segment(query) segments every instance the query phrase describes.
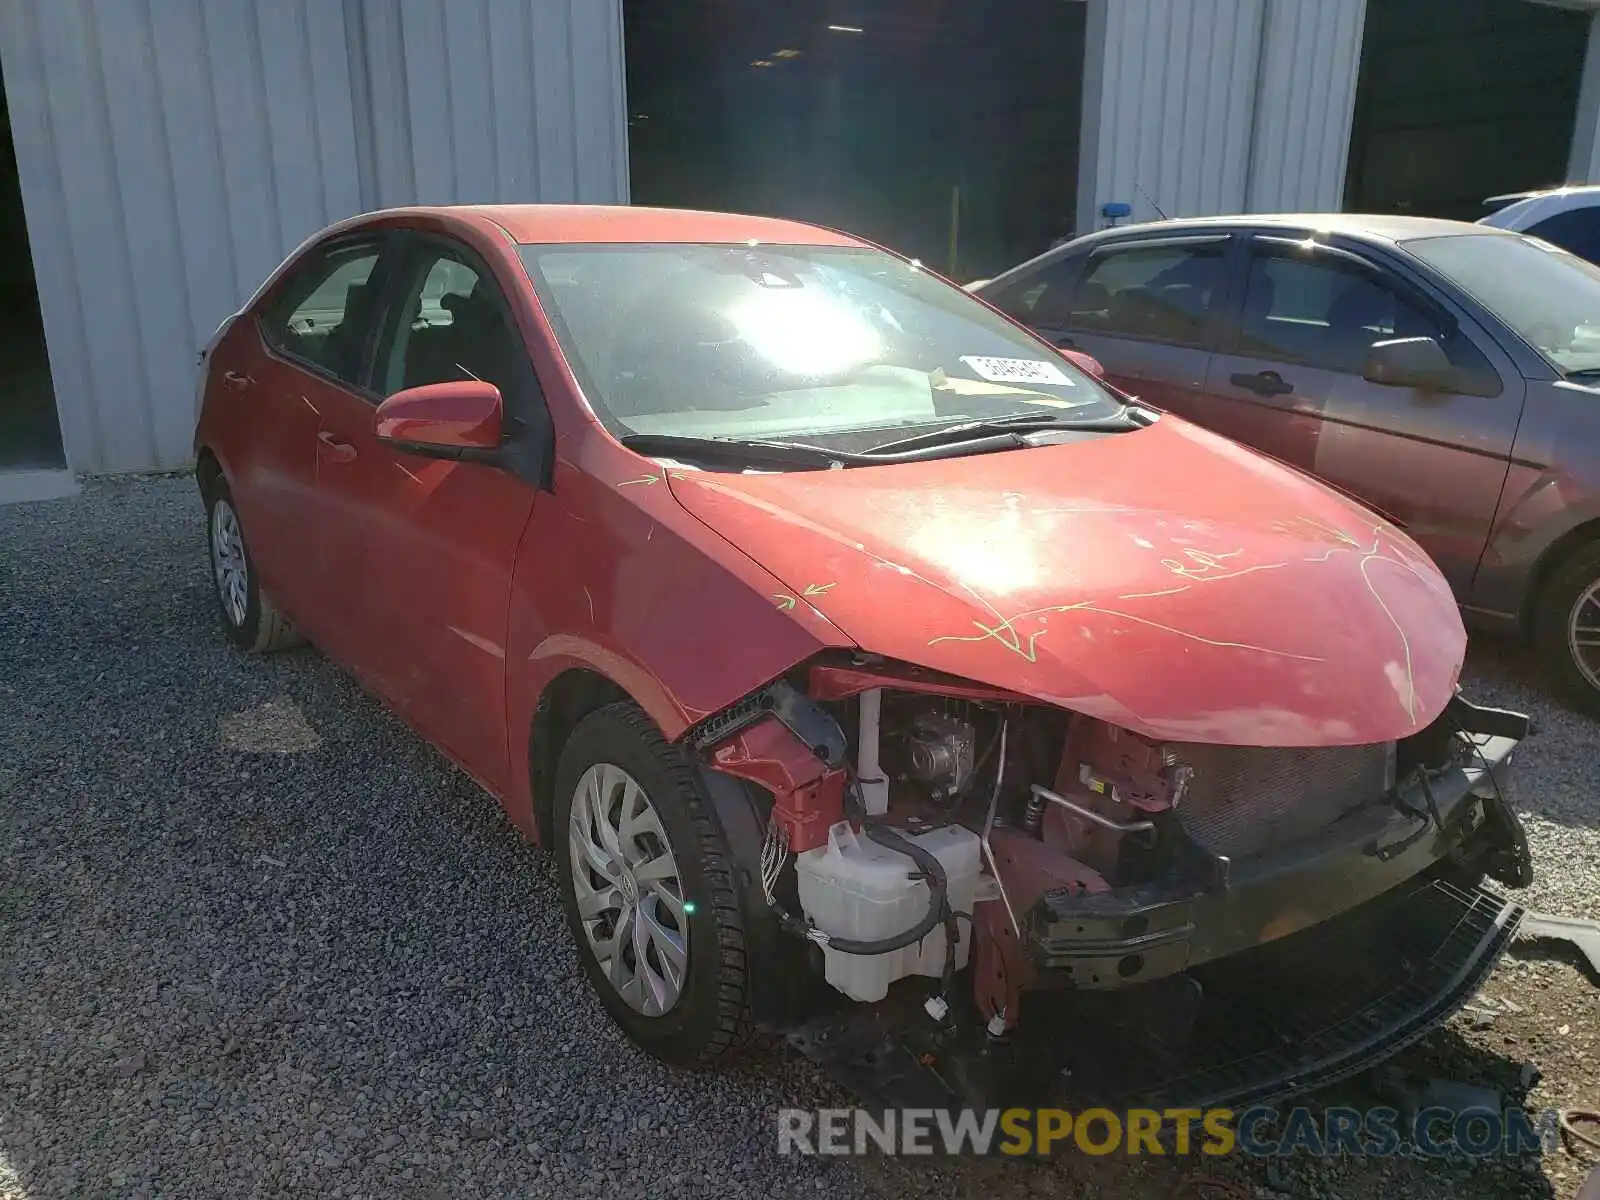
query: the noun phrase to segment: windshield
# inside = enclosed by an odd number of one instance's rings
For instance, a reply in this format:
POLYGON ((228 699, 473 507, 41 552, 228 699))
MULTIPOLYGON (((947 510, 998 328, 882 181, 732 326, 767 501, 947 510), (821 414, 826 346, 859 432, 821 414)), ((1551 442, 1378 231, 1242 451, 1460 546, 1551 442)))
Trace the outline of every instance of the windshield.
POLYGON ((527 245, 520 248, 527 270, 593 406, 612 433, 743 440, 799 437, 842 450, 866 449, 887 440, 883 432, 1029 414, 1091 424, 1120 414, 1124 404, 1087 375, 961 291, 909 263, 874 249, 739 245, 527 245))
POLYGON ((1600 372, 1600 270, 1569 252, 1534 238, 1499 234, 1476 234, 1415 239, 1401 243, 1405 249, 1456 283, 1535 348, 1559 370, 1566 374, 1600 372))

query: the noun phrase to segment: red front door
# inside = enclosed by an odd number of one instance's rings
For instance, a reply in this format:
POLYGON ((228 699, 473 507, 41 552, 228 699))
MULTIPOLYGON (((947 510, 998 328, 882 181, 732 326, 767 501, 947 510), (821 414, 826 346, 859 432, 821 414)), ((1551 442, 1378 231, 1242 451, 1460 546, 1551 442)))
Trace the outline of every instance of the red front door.
POLYGON ((397 450, 375 437, 375 406, 379 398, 425 383, 476 376, 500 386, 508 416, 539 400, 527 356, 488 269, 461 247, 419 238, 390 280, 385 305, 389 320, 374 357, 364 397, 344 394, 323 413, 318 473, 326 574, 348 632, 351 665, 405 716, 498 792, 508 787, 511 748, 506 733, 506 642, 512 575, 519 542, 533 510, 536 488, 510 470, 489 465, 433 459, 397 450))

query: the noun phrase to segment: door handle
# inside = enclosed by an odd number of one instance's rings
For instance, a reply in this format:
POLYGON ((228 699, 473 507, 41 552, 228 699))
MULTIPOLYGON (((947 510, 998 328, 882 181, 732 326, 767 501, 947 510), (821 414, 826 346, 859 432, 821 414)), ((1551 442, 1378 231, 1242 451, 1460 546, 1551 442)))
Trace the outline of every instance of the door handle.
POLYGON ((236 390, 251 386, 255 381, 248 375, 229 370, 225 372, 222 377, 223 386, 229 389, 236 390))
POLYGON ((331 433, 324 431, 318 434, 319 447, 326 456, 336 462, 346 462, 353 461, 357 456, 356 448, 352 445, 338 439, 331 433))
POLYGON ((1266 397, 1284 395, 1293 392, 1293 385, 1283 380, 1275 371, 1263 371, 1255 374, 1237 373, 1230 375, 1230 381, 1233 385, 1266 397))

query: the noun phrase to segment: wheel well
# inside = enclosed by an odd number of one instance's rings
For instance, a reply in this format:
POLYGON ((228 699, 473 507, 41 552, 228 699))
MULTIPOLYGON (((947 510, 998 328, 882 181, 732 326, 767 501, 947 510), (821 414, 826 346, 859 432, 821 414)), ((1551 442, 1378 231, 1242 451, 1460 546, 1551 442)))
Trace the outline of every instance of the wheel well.
POLYGON ((195 475, 203 497, 208 495, 213 485, 222 478, 222 471, 219 460, 209 448, 201 448, 196 459, 195 475))
POLYGON ((1530 576, 1529 585, 1525 591, 1520 616, 1520 624, 1524 635, 1531 633, 1541 595, 1550 579, 1572 555, 1587 545, 1600 540, 1600 518, 1576 526, 1551 544, 1537 562, 1530 576))
POLYGON ((551 821, 553 809, 553 784, 557 760, 571 732, 586 715, 608 704, 631 699, 627 692, 608 678, 592 670, 574 668, 561 673, 547 685, 536 708, 530 737, 529 762, 534 819, 540 843, 546 846, 551 844, 551 821))

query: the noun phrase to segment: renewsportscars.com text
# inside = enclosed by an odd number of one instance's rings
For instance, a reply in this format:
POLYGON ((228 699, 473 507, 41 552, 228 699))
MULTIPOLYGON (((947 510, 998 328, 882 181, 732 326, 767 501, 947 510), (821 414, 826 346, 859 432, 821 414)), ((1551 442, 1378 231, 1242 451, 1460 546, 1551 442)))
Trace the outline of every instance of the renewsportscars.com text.
POLYGON ((1559 1138, 1554 1113, 1534 1118, 1521 1110, 1424 1108, 1409 1118, 1392 1108, 1276 1109, 1260 1105, 1246 1110, 1184 1108, 1112 1110, 1108 1108, 972 1110, 901 1109, 876 1112, 864 1109, 779 1110, 777 1125, 779 1153, 808 1155, 907 1154, 1047 1156, 1058 1153, 1153 1155, 1339 1156, 1372 1157, 1516 1156, 1555 1145, 1559 1138))

